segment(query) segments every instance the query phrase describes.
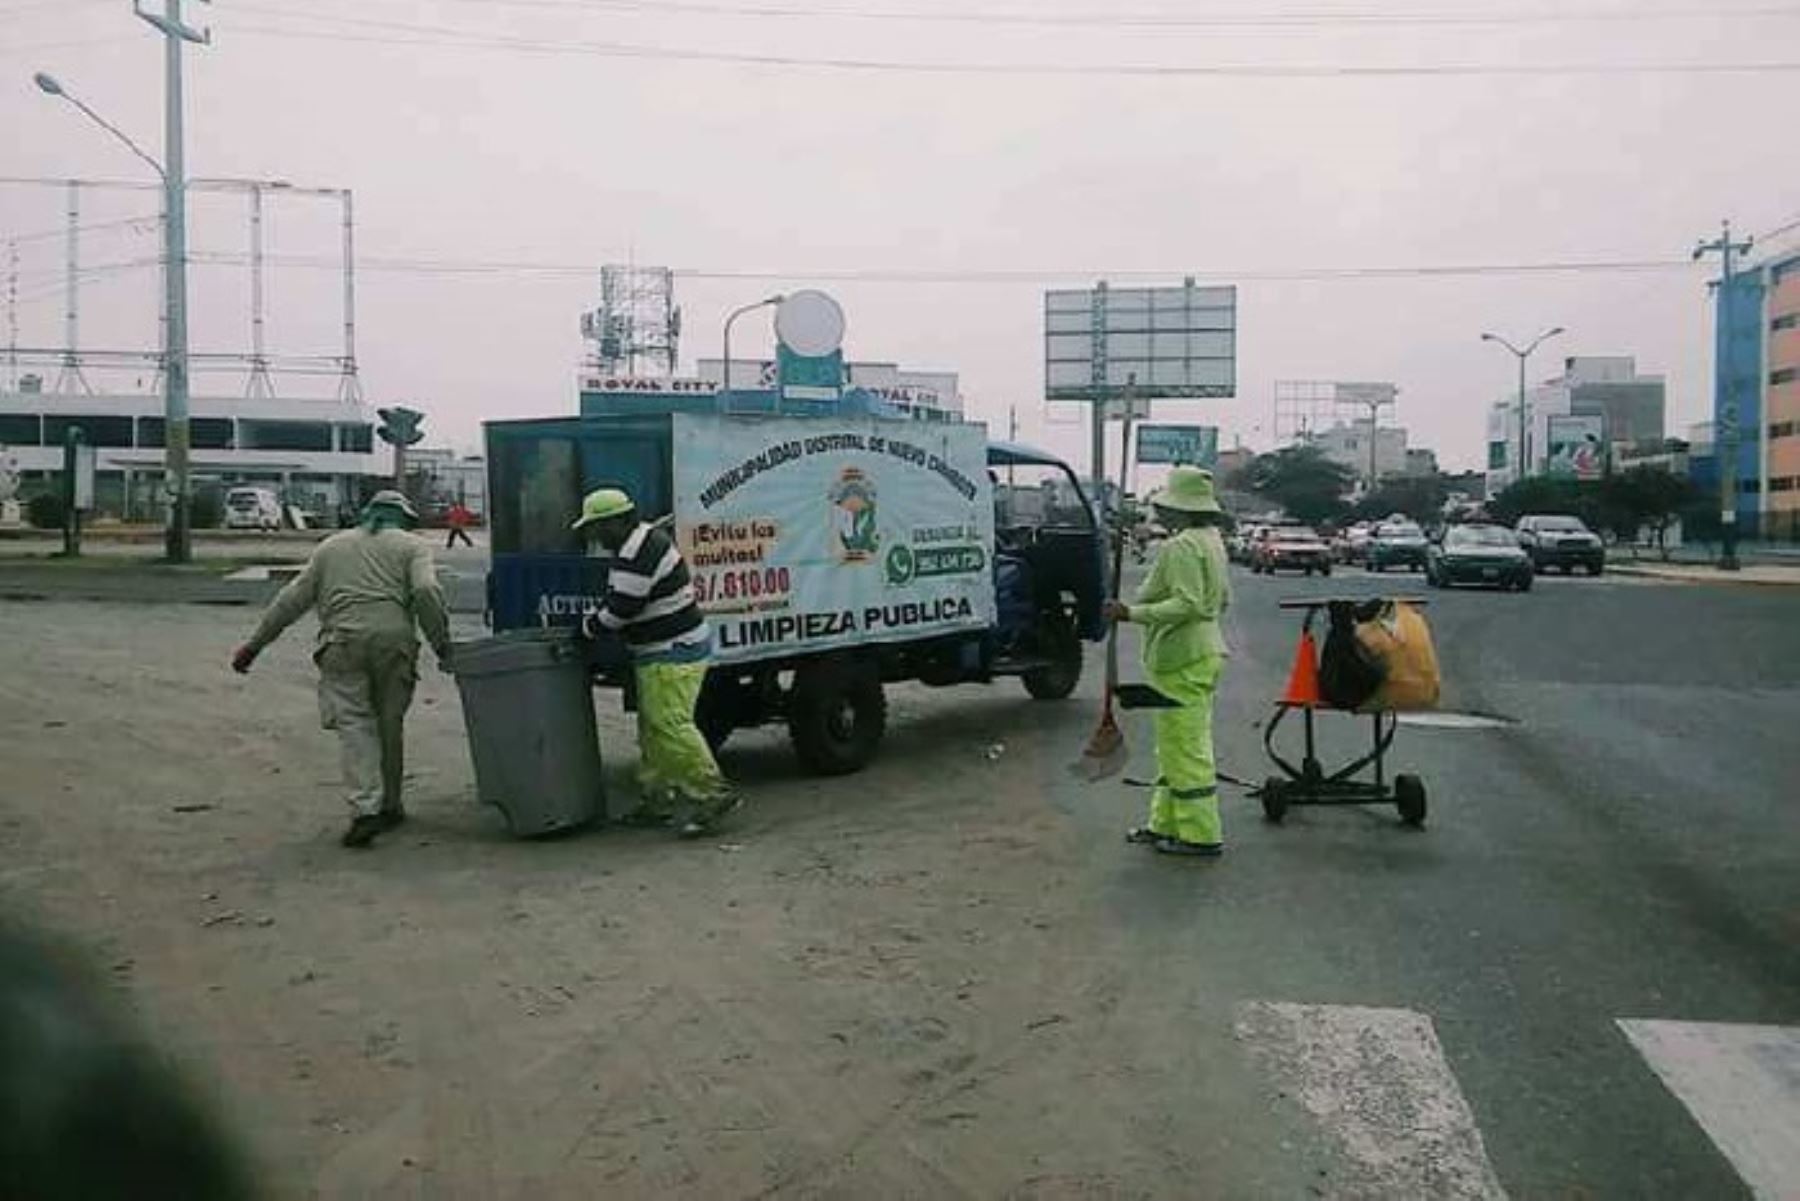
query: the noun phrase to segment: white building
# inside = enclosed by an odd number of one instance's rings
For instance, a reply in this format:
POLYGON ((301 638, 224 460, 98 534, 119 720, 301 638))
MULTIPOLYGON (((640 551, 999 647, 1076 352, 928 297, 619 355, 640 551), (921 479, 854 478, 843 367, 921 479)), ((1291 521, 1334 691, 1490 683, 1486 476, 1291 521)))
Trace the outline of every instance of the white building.
POLYGON ((1407 431, 1402 427, 1374 427, 1369 419, 1363 419, 1335 425, 1312 436, 1310 443, 1328 458, 1353 472, 1366 488, 1370 483, 1372 455, 1375 484, 1386 477, 1404 474, 1408 466, 1407 431))
MULTIPOLYGON (((1638 375, 1633 356, 1576 356, 1565 359, 1563 375, 1526 390, 1524 413, 1525 474, 1542 474, 1550 466, 1554 442, 1590 434, 1605 446, 1631 446, 1665 437, 1666 385, 1662 375, 1638 375)), ((1521 436, 1519 399, 1516 392, 1494 402, 1488 414, 1488 485, 1490 497, 1516 480, 1521 436)))
MULTIPOLYGON (((316 514, 334 516, 340 506, 356 504, 371 484, 388 475, 391 460, 374 441, 371 412, 361 402, 321 399, 196 396, 190 400, 191 473, 197 490, 213 485, 252 483, 275 487, 284 501, 316 514)), ((96 508, 101 514, 126 520, 152 522, 163 519, 163 399, 148 393, 49 393, 26 389, 0 392, 0 444, 18 464, 23 495, 35 494, 63 467, 65 431, 75 427, 96 451, 96 508)))
POLYGON ((408 472, 422 472, 428 479, 428 493, 423 500, 434 508, 460 503, 479 518, 486 518, 486 462, 482 456, 458 456, 455 451, 447 448, 411 448, 406 454, 408 472))
MULTIPOLYGON (((959 419, 964 415, 964 400, 959 390, 959 375, 954 372, 913 370, 884 362, 850 362, 845 365, 849 384, 866 390, 905 413, 922 418, 959 419)), ((776 367, 774 361, 757 359, 732 359, 731 382, 733 389, 765 389, 774 387, 776 367)), ((723 359, 702 359, 698 361, 696 369, 700 382, 716 391, 723 381, 723 359)))

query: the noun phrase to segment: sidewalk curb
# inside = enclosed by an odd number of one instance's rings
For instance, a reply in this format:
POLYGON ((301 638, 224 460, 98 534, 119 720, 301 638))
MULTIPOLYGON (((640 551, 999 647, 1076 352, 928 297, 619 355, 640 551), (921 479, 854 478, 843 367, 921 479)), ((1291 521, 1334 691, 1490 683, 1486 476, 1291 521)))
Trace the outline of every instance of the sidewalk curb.
MULTIPOLYGON (((1665 565, 1609 562, 1606 569, 1608 573, 1658 580, 1670 583, 1700 585, 1726 585, 1742 587, 1800 587, 1800 569, 1789 569, 1784 566, 1775 570, 1792 570, 1791 578, 1759 578, 1738 573, 1721 572, 1709 564, 1681 565, 1677 564, 1665 565)), ((1761 570, 1750 566, 1749 571, 1761 570)))

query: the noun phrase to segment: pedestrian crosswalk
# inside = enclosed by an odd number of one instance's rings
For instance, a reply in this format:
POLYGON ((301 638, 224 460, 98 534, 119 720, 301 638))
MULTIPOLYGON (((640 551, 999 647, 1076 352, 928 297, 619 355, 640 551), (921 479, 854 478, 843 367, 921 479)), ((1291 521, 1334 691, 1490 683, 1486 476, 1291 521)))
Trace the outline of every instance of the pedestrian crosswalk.
MULTIPOLYGON (((1336 1147, 1343 1166, 1333 1195, 1495 1201, 1508 1195, 1487 1153, 1477 1121, 1445 1056, 1430 1016, 1410 1009, 1256 1001, 1239 1006, 1233 1031, 1247 1054, 1272 1076, 1336 1147)), ((1756 1199, 1800 1199, 1800 1027, 1622 1019, 1617 1024, 1631 1045, 1698 1123, 1756 1199)))
POLYGON ((1757 1198, 1800 1199, 1800 1028, 1689 1022, 1630 1020, 1618 1022, 1628 1038, 1673 1094, 1683 1103, 1757 1198))

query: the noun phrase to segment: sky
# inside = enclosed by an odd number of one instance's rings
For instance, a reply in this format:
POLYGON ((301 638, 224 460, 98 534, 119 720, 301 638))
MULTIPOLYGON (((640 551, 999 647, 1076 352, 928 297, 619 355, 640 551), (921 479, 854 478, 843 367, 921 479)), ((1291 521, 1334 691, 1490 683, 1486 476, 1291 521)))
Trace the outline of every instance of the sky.
MULTIPOLYGON (((685 318, 684 365, 716 354, 723 313, 769 292, 823 286, 848 312, 848 356, 958 372, 972 416, 1002 427, 1016 408, 1022 437, 1086 462, 1082 412, 1042 401, 1042 291, 1099 280, 1239 285, 1238 396, 1229 400, 1157 403, 1156 419, 1218 424, 1225 444, 1270 445, 1276 380, 1380 380, 1400 387, 1396 419, 1452 469, 1482 466, 1486 405, 1513 387, 1515 361, 1478 337, 1486 329, 1521 341, 1554 324, 1569 330, 1532 363, 1535 379, 1556 375, 1561 354, 1627 354, 1668 379, 1671 435, 1710 411, 1711 318, 1704 267, 1685 260, 1728 217, 1752 236, 1800 220, 1800 168, 1792 159, 1793 94, 1800 77, 1800 3, 1777 0, 1283 0, 1106 0, 320 0, 187 3, 187 17, 215 36, 187 54, 189 175, 352 189, 357 217, 359 363, 368 399, 425 409, 432 442, 478 449, 481 421, 574 411, 582 311, 596 304, 601 263, 673 266, 685 318), (1651 263, 1651 268, 1392 274, 1397 269, 1651 263), (1771 68, 1695 73, 1637 71, 1675 64, 1771 68)), ((154 153, 162 152, 162 45, 123 0, 0 0, 0 177, 150 181, 150 170, 71 109, 31 85, 44 70, 154 153)), ((156 192, 112 188, 87 196, 82 250, 84 275, 83 345, 145 349, 157 346, 156 192)), ((337 207, 316 197, 276 196, 266 210, 269 349, 280 354, 336 354, 340 332, 337 207)), ((191 208, 195 350, 248 349, 247 219, 242 196, 196 194, 191 208)), ((60 346, 62 253, 62 191, 0 182, 0 236, 19 242, 20 344, 60 346)), ((740 323, 736 346, 768 349, 766 321, 740 323)), ((331 380, 282 377, 284 390, 331 393, 331 380)), ((241 391, 242 375, 203 379, 196 390, 241 391)))

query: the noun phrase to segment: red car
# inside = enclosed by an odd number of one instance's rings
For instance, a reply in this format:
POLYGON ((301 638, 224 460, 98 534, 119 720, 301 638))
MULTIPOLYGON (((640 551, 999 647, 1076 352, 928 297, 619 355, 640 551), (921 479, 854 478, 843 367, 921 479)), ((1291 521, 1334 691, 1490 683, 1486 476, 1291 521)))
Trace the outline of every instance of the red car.
POLYGON ((1268 574, 1281 570, 1299 570, 1310 576, 1316 571, 1327 576, 1333 571, 1329 546, 1311 528, 1294 526, 1276 526, 1265 529, 1251 548, 1250 563, 1253 572, 1268 574))

